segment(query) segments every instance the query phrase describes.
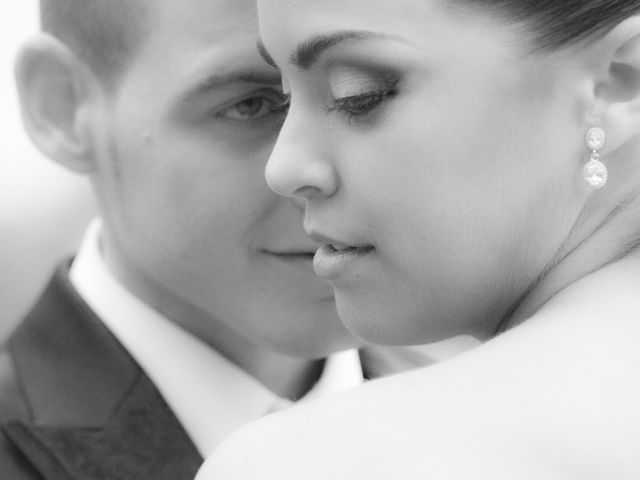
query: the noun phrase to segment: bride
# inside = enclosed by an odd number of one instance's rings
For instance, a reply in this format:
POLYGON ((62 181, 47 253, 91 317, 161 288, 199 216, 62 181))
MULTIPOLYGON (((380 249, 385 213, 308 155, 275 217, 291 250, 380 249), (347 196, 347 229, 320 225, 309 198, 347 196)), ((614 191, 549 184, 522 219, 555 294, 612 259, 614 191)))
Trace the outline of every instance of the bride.
POLYGON ((289 113, 266 171, 267 183, 279 194, 290 197, 306 209, 305 230, 324 245, 314 257, 316 274, 332 283, 341 317, 350 330, 367 341, 385 344, 419 344, 468 333, 486 341, 481 347, 441 364, 365 385, 342 395, 270 416, 237 433, 208 461, 198 479, 564 479, 640 479, 640 231, 640 1, 589 0, 258 0, 264 58, 282 71, 285 90, 291 97, 289 113))

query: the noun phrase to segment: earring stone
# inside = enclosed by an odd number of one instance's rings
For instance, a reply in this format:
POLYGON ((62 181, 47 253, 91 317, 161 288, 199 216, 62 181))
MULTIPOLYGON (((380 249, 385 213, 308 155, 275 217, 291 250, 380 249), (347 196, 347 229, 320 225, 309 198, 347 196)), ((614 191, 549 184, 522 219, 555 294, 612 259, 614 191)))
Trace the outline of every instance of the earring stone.
POLYGON ((583 170, 584 179, 589 185, 595 189, 601 188, 607 183, 608 173, 606 166, 600 160, 600 156, 599 151, 606 145, 606 133, 601 127, 593 127, 588 130, 585 138, 587 147, 591 152, 590 160, 585 166, 583 170))
POLYGON ((606 133, 602 128, 598 127, 593 127, 588 130, 585 138, 588 149, 592 151, 596 151, 601 150, 605 146, 606 142, 606 133))

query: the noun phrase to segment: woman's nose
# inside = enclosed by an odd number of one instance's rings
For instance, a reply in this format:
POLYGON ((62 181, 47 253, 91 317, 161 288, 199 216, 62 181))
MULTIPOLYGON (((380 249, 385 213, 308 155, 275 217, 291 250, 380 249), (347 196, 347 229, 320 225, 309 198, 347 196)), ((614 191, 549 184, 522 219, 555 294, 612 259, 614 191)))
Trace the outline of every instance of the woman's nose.
POLYGON ((269 187, 276 193, 282 196, 307 200, 316 197, 331 197, 335 192, 338 185, 337 174, 333 165, 320 154, 315 154, 309 149, 304 148, 299 135, 294 141, 289 142, 286 137, 281 134, 266 166, 265 175, 269 187))

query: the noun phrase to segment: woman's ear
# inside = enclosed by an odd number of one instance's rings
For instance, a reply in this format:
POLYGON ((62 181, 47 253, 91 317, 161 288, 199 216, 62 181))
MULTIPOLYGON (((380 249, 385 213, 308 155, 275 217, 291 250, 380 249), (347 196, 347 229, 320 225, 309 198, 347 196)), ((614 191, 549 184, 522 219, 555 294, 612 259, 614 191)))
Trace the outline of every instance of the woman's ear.
POLYGON ((607 144, 603 150, 604 155, 614 150, 640 134, 640 16, 634 16, 620 23, 600 40, 596 41, 597 48, 591 50, 600 57, 596 63, 602 67, 600 77, 595 83, 595 107, 589 120, 591 124, 604 128, 607 133, 607 144))
POLYGON ((83 173, 93 170, 94 158, 94 147, 91 129, 92 122, 91 115, 94 109, 95 92, 99 90, 98 80, 84 63, 64 44, 56 38, 47 34, 40 34, 25 43, 17 54, 15 72, 23 120, 26 130, 35 144, 46 156, 72 170, 83 173))

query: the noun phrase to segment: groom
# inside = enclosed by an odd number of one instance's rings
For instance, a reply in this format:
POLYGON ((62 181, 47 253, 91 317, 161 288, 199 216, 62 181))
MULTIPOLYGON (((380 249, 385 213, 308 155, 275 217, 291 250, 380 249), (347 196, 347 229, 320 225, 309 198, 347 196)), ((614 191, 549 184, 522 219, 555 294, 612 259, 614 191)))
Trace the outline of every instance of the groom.
POLYGON ((33 141, 50 159, 89 178, 100 208, 100 218, 92 224, 74 261, 63 261, 39 301, 0 350, 0 479, 192 479, 202 460, 223 438, 238 427, 298 399, 353 386, 363 379, 355 341, 344 329, 336 315, 331 288, 313 276, 310 259, 317 246, 303 234, 299 207, 267 190, 263 170, 284 115, 276 108, 282 101, 279 74, 261 60, 254 45, 258 36, 253 0, 41 0, 43 32, 24 46, 17 59, 17 77, 25 125, 33 141))

